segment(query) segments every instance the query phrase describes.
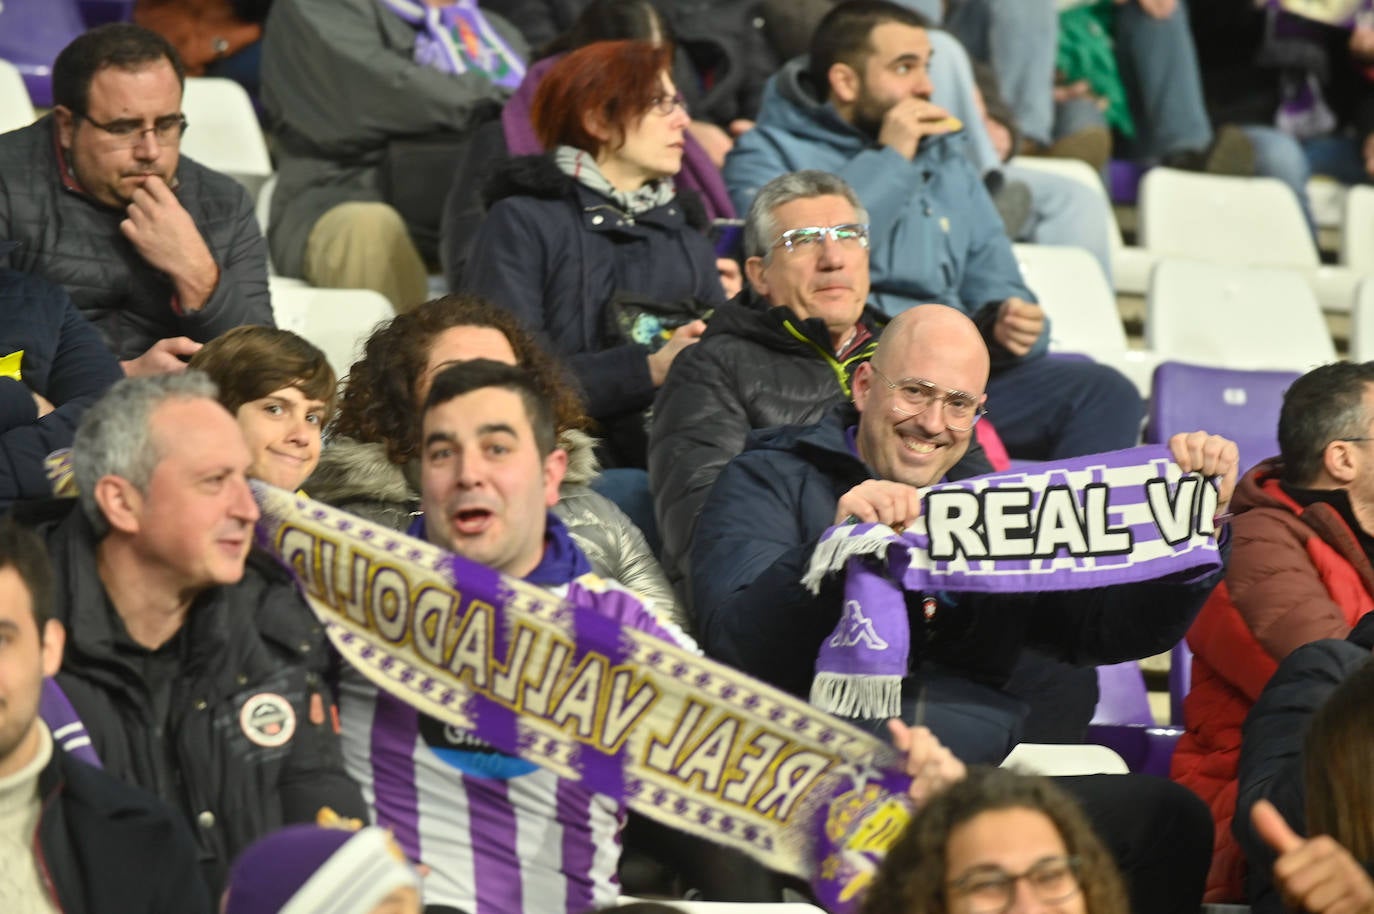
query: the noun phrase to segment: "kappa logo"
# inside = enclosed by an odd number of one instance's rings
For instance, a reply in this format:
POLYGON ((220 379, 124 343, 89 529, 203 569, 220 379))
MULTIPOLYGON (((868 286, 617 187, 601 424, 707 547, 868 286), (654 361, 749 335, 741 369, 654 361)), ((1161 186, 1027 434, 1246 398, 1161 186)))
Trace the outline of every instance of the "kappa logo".
POLYGON ((296 713, 290 702, 283 697, 273 693, 260 693, 249 698, 242 707, 239 717, 241 727, 246 737, 255 745, 266 748, 277 748, 289 742, 296 728, 296 713))
POLYGON ((877 634, 870 619, 864 615, 858 600, 847 600, 844 606, 844 616, 841 624, 829 643, 833 647, 846 647, 862 646, 872 650, 886 650, 889 644, 877 634))

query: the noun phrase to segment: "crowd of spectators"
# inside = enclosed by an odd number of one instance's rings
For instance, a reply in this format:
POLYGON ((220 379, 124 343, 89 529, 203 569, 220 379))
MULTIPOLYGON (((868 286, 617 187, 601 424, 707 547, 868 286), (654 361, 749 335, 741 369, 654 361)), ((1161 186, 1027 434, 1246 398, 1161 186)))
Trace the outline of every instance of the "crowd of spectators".
MULTIPOLYGON (((1284 2, 1147 0, 137 0, 132 19, 85 31, 52 61, 53 108, 0 145, 0 545, 0 896, 15 911, 435 914, 604 910, 632 893, 775 902, 806 888, 738 852, 635 815, 620 798, 498 749, 381 689, 341 657, 288 571, 254 541, 262 485, 310 497, 552 592, 580 610, 708 657, 803 699, 817 696, 818 660, 856 618, 838 577, 802 584, 827 528, 854 523, 906 528, 922 513, 921 490, 1027 461, 1055 462, 1135 446, 1146 407, 1133 384, 1109 365, 1049 357, 1050 320, 1018 268, 1013 241, 1080 246, 1111 272, 1106 196, 1013 157, 1054 156, 1282 178, 1302 199, 1313 171, 1356 183, 1374 174, 1374 12, 1366 2, 1314 21, 1284 2), (180 154, 187 75, 227 75, 251 91, 272 149, 277 178, 265 233, 243 185, 180 154), (293 282, 381 292, 396 315, 370 329, 352 366, 336 366, 306 337, 273 325, 270 264, 293 282)), ((1236 443, 1202 429, 1172 436, 1169 459, 1216 482, 1220 570, 1073 590, 903 594, 911 658, 896 680, 901 715, 826 707, 896 748, 916 815, 870 884, 863 909, 874 914, 1032 910, 1193 914, 1203 900, 1334 914, 1374 911, 1374 660, 1374 366, 1338 362, 1294 382, 1277 419, 1280 452, 1242 475, 1236 443), (1171 780, 1135 774, 1040 778, 994 768, 1021 742, 1084 742, 1098 697, 1095 666, 1151 657, 1186 639, 1197 657, 1171 780)))

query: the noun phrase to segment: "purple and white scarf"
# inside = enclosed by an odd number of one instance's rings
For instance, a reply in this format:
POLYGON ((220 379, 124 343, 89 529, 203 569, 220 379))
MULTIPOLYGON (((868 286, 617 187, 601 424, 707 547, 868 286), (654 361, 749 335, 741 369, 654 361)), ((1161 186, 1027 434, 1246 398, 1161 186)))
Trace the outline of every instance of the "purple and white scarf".
POLYGON ((471 72, 484 74, 493 84, 515 89, 525 77, 526 67, 522 59, 490 24, 478 7, 476 0, 455 0, 447 6, 432 7, 420 0, 379 0, 383 4, 404 21, 418 29, 413 58, 417 64, 455 75, 471 72))
MULTIPOLYGON (((294 574, 304 595, 344 659, 381 689, 436 719, 465 731, 500 751, 528 760, 670 826, 742 850, 773 869, 810 880, 827 911, 854 910, 882 855, 903 830, 911 812, 901 760, 894 747, 778 689, 615 618, 572 604, 549 591, 306 498, 254 482, 261 513, 255 540, 294 574)), ((611 601, 634 601, 633 594, 607 585, 611 601)))
POLYGON ((842 717, 878 719, 900 715, 901 680, 907 674, 910 633, 906 594, 944 591, 997 593, 1074 590, 1146 581, 1190 571, 1198 579, 1222 566, 1212 525, 1217 503, 1216 484, 1195 473, 1183 474, 1164 446, 1148 446, 1085 457, 1030 471, 1001 473, 925 488, 920 519, 900 534, 885 525, 866 523, 835 526, 821 536, 803 583, 815 593, 829 574, 844 571, 844 600, 840 622, 818 652, 811 703, 842 717))

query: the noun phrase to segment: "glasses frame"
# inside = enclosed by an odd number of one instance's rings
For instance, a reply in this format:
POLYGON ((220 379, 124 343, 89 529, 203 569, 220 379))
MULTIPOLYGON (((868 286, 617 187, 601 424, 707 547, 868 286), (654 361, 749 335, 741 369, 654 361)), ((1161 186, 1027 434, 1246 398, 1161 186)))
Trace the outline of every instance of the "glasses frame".
MULTIPOLYGON (((937 391, 943 391, 943 395, 932 399, 932 403, 940 403, 946 428, 958 432, 970 432, 988 412, 986 406, 975 396, 967 392, 950 388, 944 388, 926 379, 910 377, 899 379, 896 383, 884 375, 871 360, 869 365, 873 372, 894 394, 894 399, 902 399, 897 392, 903 381, 926 385, 937 391), (957 425, 948 420, 948 397, 956 395, 969 398, 975 402, 974 412, 967 426, 957 425)), ((902 408, 894 403, 892 409, 910 418, 923 414, 930 406, 914 410, 902 408)))
MULTIPOLYGON (((1001 884, 1007 896, 999 908, 980 909, 975 914, 1005 914, 1015 902, 1017 882, 1027 881, 1035 898, 1046 905, 1064 901, 1083 891, 1080 872, 1081 858, 1075 855, 1058 855, 1041 858, 1021 873, 1013 874, 999 867, 974 867, 987 872, 995 868, 1005 879, 1001 884), (1049 862, 1064 863, 1071 877, 1072 889, 1064 894, 1044 898, 1037 892, 1036 883, 1030 878, 1037 868, 1049 862)), ((946 890, 961 895, 972 894, 967 883, 974 873, 966 873, 958 878, 947 883, 946 890)))
POLYGON ((669 116, 680 108, 685 112, 687 111, 686 102, 680 91, 670 96, 661 94, 657 94, 651 98, 649 110, 663 116, 669 116))
MULTIPOLYGON (((770 251, 782 247, 791 255, 799 250, 793 242, 796 235, 803 232, 820 232, 822 240, 837 244, 843 244, 849 239, 839 239, 837 232, 848 230, 859 230, 858 244, 862 249, 867 250, 870 245, 869 223, 843 223, 830 226, 808 226, 791 229, 780 234, 770 247, 770 251)), ((820 246, 813 248, 807 247, 800 250, 821 250, 820 246)))
POLYGON ((185 114, 180 112, 176 114, 178 131, 175 139, 164 139, 158 136, 159 127, 157 121, 163 118, 157 118, 152 126, 141 126, 129 134, 125 134, 113 128, 113 124, 118 122, 102 123, 92 118, 87 113, 72 111, 73 117, 87 122, 115 139, 125 142, 131 148, 137 147, 148 133, 152 133, 159 145, 170 145, 179 144, 189 127, 189 123, 185 114))

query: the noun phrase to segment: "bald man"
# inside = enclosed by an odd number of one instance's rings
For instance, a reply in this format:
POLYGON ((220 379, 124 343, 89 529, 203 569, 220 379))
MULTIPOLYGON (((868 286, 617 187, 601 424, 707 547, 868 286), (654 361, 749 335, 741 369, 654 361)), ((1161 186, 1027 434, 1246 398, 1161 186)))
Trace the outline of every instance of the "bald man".
MULTIPOLYGON (((978 328, 958 310, 941 305, 921 305, 900 314, 887 326, 871 361, 856 369, 852 403, 838 405, 817 425, 783 427, 756 433, 745 451, 726 466, 703 507, 692 549, 691 576, 699 639, 708 653, 805 698, 809 693, 818 651, 840 620, 843 586, 833 575, 815 596, 799 583, 822 532, 849 517, 905 526, 919 515, 921 487, 987 472, 987 465, 966 458, 975 426, 986 406, 989 355, 978 328)), ((903 685, 903 720, 926 725, 965 762, 996 763, 1017 743, 1027 705, 1004 687, 1026 647, 1083 666, 1141 658, 1167 649, 1179 640, 1218 579, 1219 573, 1192 584, 1161 581, 1063 593, 908 595, 913 665, 903 685)), ((1189 791, 1159 777, 1114 775, 1058 779, 1083 805, 1125 874, 1134 910, 1188 913, 1198 910, 1212 841, 1208 808, 1189 791)), ((1182 469, 1222 476, 1219 514, 1234 488, 1237 454, 1234 443, 1201 431, 1173 438, 1170 448, 1182 469)), ((879 732, 881 721, 855 721, 879 732)))
MULTIPOLYGON (((855 370, 852 403, 839 404, 819 424, 760 431, 722 473, 701 512, 692 551, 692 595, 701 641, 708 653, 796 694, 808 696, 818 649, 840 620, 841 582, 832 578, 817 596, 800 583, 819 535, 847 517, 904 526, 919 516, 920 487, 988 472, 988 467, 965 459, 978 420, 986 408, 989 355, 977 326, 957 309, 926 304, 900 314, 887 328, 871 361, 855 370)), ((971 761, 998 762, 1018 739, 1026 708, 1003 689, 1024 646, 1082 666, 1136 659, 1168 649, 1180 639, 1216 582, 1209 578, 1190 584, 1159 582, 1056 594, 934 594, 936 611, 927 620, 920 594, 908 600, 916 609, 912 622, 914 668, 904 690, 912 707, 920 694, 923 719, 945 743, 971 761)), ((1177 436, 1170 445, 1181 468, 1223 476, 1223 503, 1235 484, 1236 448, 1230 441, 1200 432, 1177 436)))

